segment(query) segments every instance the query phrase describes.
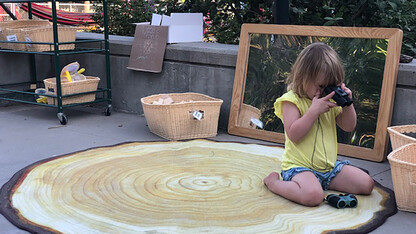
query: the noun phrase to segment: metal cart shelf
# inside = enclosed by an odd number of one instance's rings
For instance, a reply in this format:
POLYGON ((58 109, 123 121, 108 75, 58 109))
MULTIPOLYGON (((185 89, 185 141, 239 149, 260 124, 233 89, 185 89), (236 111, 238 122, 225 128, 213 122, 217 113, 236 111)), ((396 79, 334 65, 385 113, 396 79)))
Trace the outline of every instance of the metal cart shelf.
MULTIPOLYGON (((108 22, 107 0, 102 0, 103 7, 104 29, 104 39, 84 40, 69 42, 59 42, 58 38, 58 34, 56 0, 0 0, 0 6, 4 8, 14 20, 16 18, 3 3, 28 3, 29 12, 29 19, 32 19, 31 3, 36 2, 50 2, 52 10, 53 36, 54 42, 20 42, 0 41, 1 43, 47 44, 54 47, 53 51, 38 52, 10 50, 6 49, 0 49, 0 52, 13 53, 20 53, 29 54, 31 62, 31 80, 27 82, 4 84, 0 84, 0 100, 12 101, 32 104, 56 108, 58 109, 57 117, 62 125, 67 124, 68 119, 64 112, 64 108, 101 102, 108 102, 104 112, 106 116, 111 115, 112 107, 110 65, 108 22), (61 71, 60 56, 76 54, 82 54, 85 53, 105 53, 106 79, 106 88, 99 88, 95 91, 78 93, 69 95, 62 95, 60 72, 61 71), (33 90, 43 85, 43 82, 38 81, 36 74, 36 54, 54 56, 55 74, 57 86, 56 89, 56 95, 41 95, 49 97, 54 97, 57 101, 57 105, 39 103, 35 100, 36 95, 33 90), (99 94, 95 100, 91 102, 76 103, 63 105, 62 99, 68 97, 86 94, 94 93, 99 94), (90 43, 92 42, 104 43, 104 48, 82 48, 78 46, 73 50, 59 50, 59 45, 90 43), (23 91, 10 88, 27 84, 29 85, 29 90, 23 91)), ((82 2, 79 0, 73 0, 70 2, 82 2)), ((58 1, 64 2, 69 0, 58 1)))

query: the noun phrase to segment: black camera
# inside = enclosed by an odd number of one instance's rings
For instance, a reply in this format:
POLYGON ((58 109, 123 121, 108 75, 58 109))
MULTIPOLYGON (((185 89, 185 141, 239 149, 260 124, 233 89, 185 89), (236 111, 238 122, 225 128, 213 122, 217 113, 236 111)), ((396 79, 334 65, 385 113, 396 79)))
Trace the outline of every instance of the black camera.
POLYGON ((327 202, 332 206, 339 209, 345 208, 347 207, 354 208, 358 205, 358 201, 356 197, 354 195, 350 194, 338 194, 340 195, 333 194, 329 194, 326 199, 327 202))
POLYGON ((335 93, 333 97, 332 98, 337 104, 339 106, 343 107, 351 105, 353 102, 348 96, 348 94, 339 86, 327 86, 324 90, 324 91, 326 94, 327 95, 331 93, 333 91, 335 91, 335 93))

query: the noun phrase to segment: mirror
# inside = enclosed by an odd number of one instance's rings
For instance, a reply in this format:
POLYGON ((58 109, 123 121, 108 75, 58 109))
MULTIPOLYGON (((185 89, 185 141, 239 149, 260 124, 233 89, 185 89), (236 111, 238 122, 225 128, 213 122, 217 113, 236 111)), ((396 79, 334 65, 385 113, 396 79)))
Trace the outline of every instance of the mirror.
POLYGON ((382 161, 386 158, 387 134, 387 128, 390 122, 402 40, 402 31, 398 29, 377 28, 339 27, 315 26, 276 25, 244 24, 241 31, 228 129, 231 134, 280 143, 284 143, 284 134, 282 122, 275 116, 273 105, 276 99, 286 92, 286 80, 293 64, 301 50, 311 43, 319 41, 330 45, 339 55, 343 63, 345 72, 345 83, 353 92, 354 105, 357 113, 357 127, 353 132, 348 133, 338 129, 338 154, 374 161, 382 161))

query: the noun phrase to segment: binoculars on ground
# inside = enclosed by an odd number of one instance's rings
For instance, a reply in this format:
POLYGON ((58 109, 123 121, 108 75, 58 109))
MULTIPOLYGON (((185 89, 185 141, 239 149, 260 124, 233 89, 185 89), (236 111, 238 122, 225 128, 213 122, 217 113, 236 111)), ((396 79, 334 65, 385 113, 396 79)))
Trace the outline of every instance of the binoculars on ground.
POLYGON ((332 206, 339 209, 345 208, 347 207, 354 208, 358 205, 358 201, 356 197, 354 195, 350 194, 338 194, 340 195, 333 194, 329 194, 326 199, 327 202, 332 206))
POLYGON ((326 94, 327 95, 333 91, 335 91, 335 93, 333 97, 332 98, 337 104, 339 106, 343 107, 351 105, 353 102, 348 96, 348 94, 339 86, 327 86, 324 90, 324 91, 326 94))

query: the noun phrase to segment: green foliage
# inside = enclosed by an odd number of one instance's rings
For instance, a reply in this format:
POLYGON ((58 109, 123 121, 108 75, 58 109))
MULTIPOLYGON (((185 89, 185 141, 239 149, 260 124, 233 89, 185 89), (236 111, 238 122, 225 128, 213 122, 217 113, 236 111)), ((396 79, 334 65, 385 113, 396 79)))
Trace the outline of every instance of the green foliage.
POLYGON ((218 43, 234 44, 238 44, 239 40, 241 24, 246 23, 270 23, 271 15, 271 8, 273 0, 253 0, 244 2, 236 0, 186 0, 182 3, 175 0, 169 0, 165 1, 161 1, 158 7, 158 12, 164 14, 168 15, 173 12, 201 12, 206 18, 207 25, 206 23, 207 34, 214 35, 218 43))
MULTIPOLYGON (((109 10, 109 26, 111 34, 120 35, 134 35, 134 22, 150 21, 151 13, 168 14, 175 12, 202 12, 206 20, 206 37, 214 36, 218 43, 238 44, 241 25, 245 23, 273 23, 272 11, 274 0, 249 0, 245 1, 231 0, 133 0, 108 0, 109 10)), ((416 1, 406 0, 390 0, 386 1, 376 0, 350 0, 340 1, 318 0, 291 0, 289 10, 290 23, 298 25, 323 25, 346 26, 379 27, 390 27, 402 29, 404 33, 403 46, 403 53, 414 56, 416 55, 416 5, 416 1)), ((98 13, 95 17, 101 27, 103 26, 102 7, 96 4, 96 9, 98 13)))
MULTIPOLYGON (((416 57, 416 5, 416 1, 412 0, 400 0, 400 4, 396 6, 394 5, 387 5, 384 11, 378 13, 384 20, 380 22, 382 27, 389 27, 400 28, 404 34, 402 48, 402 53, 416 57)), ((380 1, 380 5, 381 3, 387 4, 383 1, 380 1)), ((389 1, 386 2, 390 3, 389 1)))
MULTIPOLYGON (((152 13, 154 10, 154 6, 152 1, 138 0, 108 0, 108 23, 109 33, 113 35, 133 36, 135 31, 135 26, 133 23, 150 21, 152 13)), ((94 2, 94 7, 97 14, 92 18, 98 23, 101 28, 100 28, 95 31, 102 31, 104 25, 103 12, 103 6, 99 3, 103 3, 100 1, 98 2, 94 2)))
POLYGON ((376 22, 381 19, 374 16, 374 12, 379 11, 379 7, 375 4, 378 0, 352 0, 338 1, 316 0, 308 0, 304 1, 300 0, 292 0, 290 4, 290 22, 294 24, 305 25, 331 25, 354 26, 365 26, 371 24, 371 22, 376 22))
POLYGON ((416 15, 415 11, 416 5, 416 1, 408 0, 391 0, 387 1, 375 0, 354 0, 338 1, 316 0, 292 0, 290 3, 290 21, 292 24, 305 25, 323 25, 346 26, 369 27, 380 27, 399 28, 403 30, 404 36, 403 40, 402 53, 415 57, 416 53, 416 15))
MULTIPOLYGON (((164 14, 169 15, 173 12, 177 13, 186 12, 202 12, 206 20, 206 36, 214 35, 217 42, 229 44, 238 44, 241 25, 244 23, 270 23, 271 15, 271 8, 273 0, 264 0, 266 1, 254 0, 244 2, 233 0, 187 0, 183 1, 171 0, 164 0, 146 1, 132 0, 128 1, 124 0, 108 0, 109 12, 109 28, 111 34, 120 35, 134 35, 134 27, 132 23, 137 22, 150 21, 152 13, 164 14)), ((102 6, 96 4, 95 9, 98 14, 94 18, 99 24, 102 30, 103 26, 102 6)))

